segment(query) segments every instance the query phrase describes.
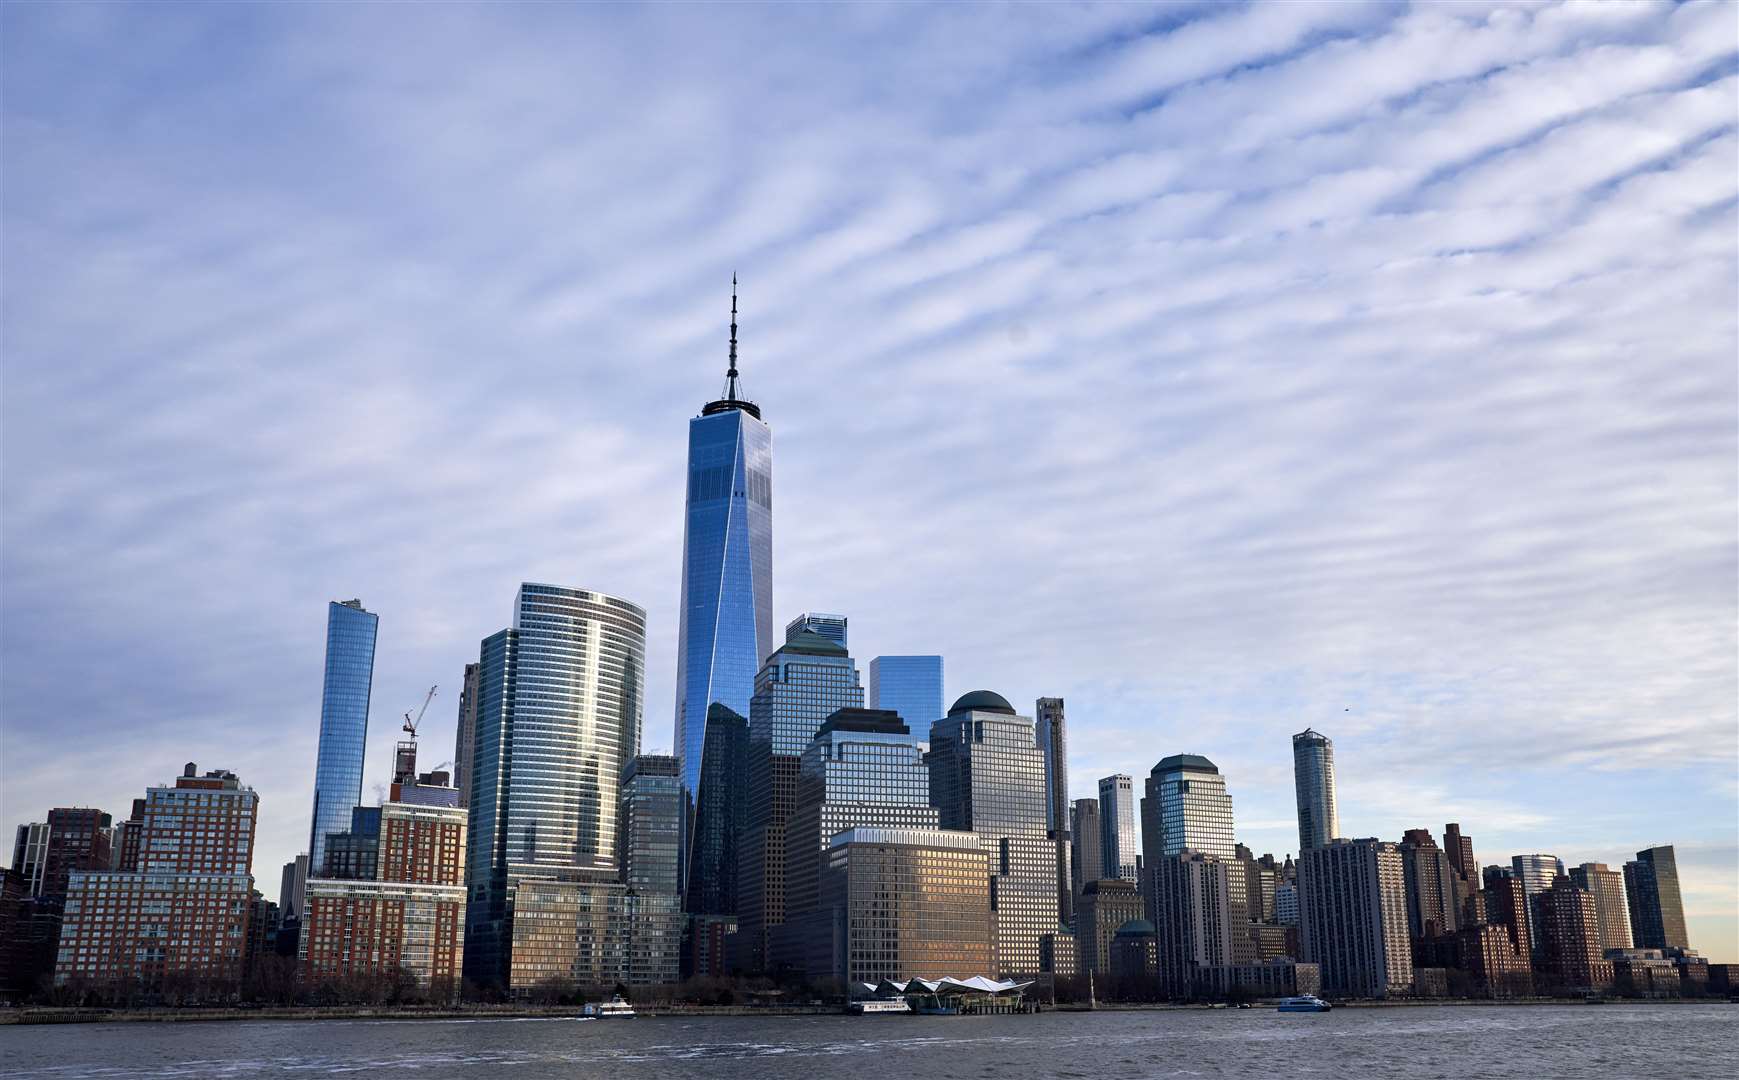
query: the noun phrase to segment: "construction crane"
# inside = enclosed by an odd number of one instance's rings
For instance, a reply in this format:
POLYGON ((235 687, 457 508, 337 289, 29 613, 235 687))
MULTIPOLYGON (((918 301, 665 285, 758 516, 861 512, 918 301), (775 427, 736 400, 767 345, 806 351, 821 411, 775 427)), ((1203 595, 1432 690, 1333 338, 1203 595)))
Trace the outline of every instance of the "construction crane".
POLYGON ((417 735, 417 730, 429 705, 436 693, 437 687, 432 685, 428 691, 423 704, 414 721, 408 711, 404 715, 405 719, 403 730, 415 739, 417 735))

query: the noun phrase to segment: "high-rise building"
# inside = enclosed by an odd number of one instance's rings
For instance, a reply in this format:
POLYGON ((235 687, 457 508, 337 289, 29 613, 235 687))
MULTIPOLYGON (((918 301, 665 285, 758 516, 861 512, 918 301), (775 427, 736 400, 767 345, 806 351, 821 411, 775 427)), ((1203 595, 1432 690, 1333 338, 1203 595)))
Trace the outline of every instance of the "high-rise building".
POLYGON ((1530 935, 1534 949, 1534 960, 1539 961, 1542 942, 1537 911, 1537 898, 1550 888, 1553 881, 1564 873, 1563 861, 1554 855, 1544 854, 1512 855, 1511 866, 1513 876, 1519 883, 1527 903, 1527 913, 1530 935))
POLYGON ((1460 925, 1455 881, 1457 877, 1446 853, 1438 847, 1430 832, 1425 829, 1406 830, 1399 848, 1402 857, 1410 937, 1414 942, 1456 931, 1460 925))
POLYGON ((1301 854, 1298 864, 1302 948, 1305 960, 1321 965, 1323 988, 1330 994, 1361 997, 1382 997, 1412 986, 1413 969, 1402 856, 1396 844, 1372 839, 1336 839, 1301 854))
POLYGON ((311 855, 302 852, 283 866, 281 873, 280 890, 278 903, 281 921, 299 920, 302 914, 306 883, 309 877, 311 855))
POLYGON ((638 753, 644 693, 645 612, 638 605, 601 593, 525 582, 518 591, 512 627, 483 640, 480 653, 469 823, 468 888, 465 975, 483 986, 500 986, 507 976, 514 890, 522 879, 579 877, 612 881, 617 879, 619 784, 627 763, 638 753))
MULTIPOLYGON (((699 805, 693 808, 693 827, 685 848, 691 855, 685 867, 685 911, 708 917, 707 931, 721 948, 728 936, 734 936, 740 901, 740 879, 744 853, 748 800, 748 721, 724 705, 715 703, 709 710, 702 763, 699 805)), ((718 965, 703 973, 723 973, 722 953, 708 945, 698 950, 712 956, 718 965)))
POLYGON ((454 786, 458 789, 459 806, 468 807, 477 716, 480 664, 467 662, 464 669, 462 688, 459 699, 454 758, 454 786))
MULTIPOLYGON (((707 403, 689 425, 682 587, 675 714, 676 755, 680 761, 688 812, 696 812, 705 796, 700 786, 710 706, 720 703, 737 716, 748 716, 758 670, 774 648, 771 611, 772 589, 771 433, 756 404, 739 396, 736 331, 736 295, 733 281, 729 361, 723 397, 707 403)), ((684 867, 694 856, 692 822, 685 822, 684 867)), ((700 877, 684 869, 685 881, 700 877)), ((690 899, 689 911, 699 910, 690 899)))
MULTIPOLYGON (((892 711, 845 708, 828 717, 801 756, 793 808, 786 833, 785 900, 787 923, 810 917, 820 910, 819 876, 831 838, 851 828, 937 829, 939 812, 929 804, 928 773, 921 746, 911 735, 908 726, 892 711)), ((800 967, 804 960, 794 953, 783 958, 800 967)), ((794 931, 793 938, 810 937, 810 930, 794 931)))
POLYGON ((829 640, 843 648, 849 649, 848 640, 848 618, 842 615, 819 613, 802 613, 786 625, 785 636, 786 641, 791 641, 799 634, 807 631, 829 640))
POLYGON ((1541 930, 1541 968, 1544 973, 1557 979, 1562 989, 1595 990, 1607 988, 1613 983, 1613 967, 1604 957, 1599 942, 1599 924, 1594 897, 1567 877, 1560 876, 1533 901, 1539 913, 1538 924, 1541 930))
POLYGON ((352 808, 361 802, 368 719, 379 616, 364 609, 359 599, 329 602, 321 715, 310 831, 311 864, 316 874, 325 862, 325 835, 346 830, 352 808))
POLYGON ((808 939, 809 971, 813 976, 828 975, 850 984, 891 979, 962 977, 991 974, 998 963, 995 918, 991 903, 992 862, 978 838, 957 831, 911 828, 853 827, 830 838, 820 882, 821 906, 834 914, 808 939))
POLYGON ((112 869, 112 815, 95 808, 51 808, 44 822, 20 825, 17 830, 12 868, 23 876, 33 897, 44 900, 57 908, 65 900, 71 874, 78 871, 96 871, 112 869))
POLYGON ((1458 822, 1444 825, 1443 848, 1456 875, 1455 882, 1458 915, 1462 925, 1471 925, 1486 921, 1483 899, 1481 870, 1473 851, 1471 838, 1462 833, 1458 822))
POLYGON ((139 870, 71 872, 55 971, 55 983, 156 985, 170 975, 201 983, 213 994, 232 992, 241 979, 253 881, 251 867, 258 803, 257 795, 226 771, 211 771, 201 776, 191 762, 173 785, 147 789, 139 870))
POLYGON ((1078 839, 1072 844, 1071 855, 1072 861, 1071 888, 1078 899, 1088 883, 1105 878, 1102 844, 1098 842, 1101 832, 1099 800, 1095 798, 1076 799, 1071 806, 1071 835, 1078 839))
POLYGON ((873 709, 895 711, 915 731, 924 731, 944 713, 944 661, 940 655, 892 655, 873 658, 869 668, 868 706, 873 709))
POLYGON ((942 828, 974 831, 991 855, 991 894, 997 922, 996 945, 1000 975, 1039 973, 1041 937, 1058 932, 1059 901, 1055 869, 1055 849, 1045 829, 1047 793, 1043 763, 1032 719, 1019 716, 1003 696, 981 689, 962 696, 930 729, 930 749, 925 759, 929 768, 930 802, 938 808, 942 828))
POLYGON ((1499 866, 1488 866, 1484 868, 1485 894, 1485 906, 1489 924, 1503 928, 1513 948, 1525 964, 1531 965, 1534 947, 1528 899, 1524 885, 1511 868, 1499 866))
POLYGON ((748 789, 747 813, 739 887, 739 930, 733 944, 740 952, 737 967, 757 972, 766 968, 768 933, 785 918, 786 834, 794 804, 801 756, 829 716, 841 709, 862 707, 863 693, 856 667, 845 648, 833 641, 802 629, 771 655, 757 677, 749 720, 748 789))
POLYGON ((1626 863, 1623 871, 1634 945, 1638 948, 1690 949, 1674 848, 1670 844, 1638 851, 1636 860, 1626 863))
POLYGON ((1099 779, 1100 831, 1101 859, 1105 875, 1131 881, 1137 880, 1136 866, 1138 849, 1133 779, 1122 773, 1099 779))
POLYGON ((328 980, 406 973, 420 985, 447 999, 457 996, 463 961, 466 898, 465 873, 467 810, 459 807, 456 791, 446 805, 388 801, 375 808, 359 808, 354 820, 368 825, 343 841, 339 833, 328 838, 328 862, 332 864, 340 847, 373 844, 372 854, 356 861, 360 871, 348 877, 329 875, 308 881, 297 953, 304 980, 313 986, 328 980))
POLYGON ((1293 927, 1299 924, 1299 896, 1298 887, 1295 881, 1290 882, 1282 881, 1275 886, 1274 919, 1276 924, 1293 927))
POLYGON ((1071 880, 1071 849, 1073 842, 1067 767, 1067 736, 1064 698, 1040 697, 1035 703, 1035 732, 1044 760, 1048 798, 1046 812, 1047 830, 1055 845, 1061 923, 1068 926, 1073 923, 1073 892, 1071 880))
POLYGON ((1569 870, 1569 877, 1577 886, 1589 893, 1595 904, 1598 944, 1601 950, 1631 948, 1633 941, 1622 871, 1612 870, 1604 863, 1585 863, 1569 870))
POLYGON ((623 779, 621 845, 622 879, 631 891, 681 896, 679 870, 679 849, 683 799, 679 767, 674 755, 638 755, 629 765, 623 779))
POLYGON ((1249 941, 1234 897, 1242 898, 1242 882, 1235 881, 1236 863, 1188 850, 1177 855, 1163 856, 1147 868, 1153 882, 1154 909, 1152 922, 1156 937, 1156 973, 1167 995, 1184 998, 1206 988, 1207 969, 1241 963, 1242 943, 1249 941))
MULTIPOLYGON (((1231 860, 1236 856, 1233 817, 1233 803, 1225 782, 1214 763, 1201 755, 1179 754, 1162 759, 1155 765, 1145 783, 1145 795, 1141 801, 1142 847, 1145 865, 1150 868, 1162 857, 1177 855, 1187 850, 1231 860)), ((1141 886, 1151 917, 1153 901, 1150 870, 1141 886)))
POLYGON ((1333 742, 1327 737, 1308 728, 1292 736, 1298 821, 1301 853, 1324 844, 1340 835, 1336 802, 1333 742))
POLYGON ((47 821, 21 824, 16 829, 14 851, 11 866, 13 872, 19 875, 27 896, 36 897, 42 894, 46 870, 50 827, 47 821))
POLYGON ((632 987, 673 983, 678 981, 684 917, 676 895, 631 892, 624 884, 615 881, 525 879, 516 892, 507 987, 518 994, 540 987, 584 988, 591 993, 606 993, 618 984, 632 987))
POLYGON ((1135 883, 1119 879, 1087 880, 1077 901, 1075 935, 1078 970, 1083 974, 1090 972, 1104 974, 1110 971, 1110 951, 1116 932, 1127 923, 1142 918, 1144 903, 1135 883))

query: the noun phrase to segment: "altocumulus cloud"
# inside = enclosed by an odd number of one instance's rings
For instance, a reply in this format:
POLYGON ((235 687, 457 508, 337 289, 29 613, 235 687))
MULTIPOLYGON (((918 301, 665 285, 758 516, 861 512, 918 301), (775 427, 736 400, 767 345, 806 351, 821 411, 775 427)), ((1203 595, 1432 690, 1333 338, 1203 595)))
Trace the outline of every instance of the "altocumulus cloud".
POLYGON ((1693 870, 1694 940, 1735 959, 1736 289, 1736 23, 1731 4, 1293 4, 1249 6, 504 7, 8 5, 4 11, 4 825, 71 801, 117 809, 189 758, 234 768, 262 791, 261 884, 305 841, 326 599, 358 596, 382 615, 370 786, 384 778, 392 718, 442 683, 427 755, 444 756, 459 668, 505 619, 516 582, 539 579, 616 591, 652 613, 646 745, 669 745, 685 422, 721 381, 727 278, 744 275, 744 372, 776 431, 776 616, 814 607, 851 615, 855 653, 943 651, 951 687, 1069 698, 1075 787, 1186 749, 1222 765, 1257 850, 1291 851, 1289 733, 1312 724, 1337 737, 1347 831, 1368 836, 1459 818, 1488 862, 1533 849, 1614 862, 1644 843, 1678 840, 1693 870))

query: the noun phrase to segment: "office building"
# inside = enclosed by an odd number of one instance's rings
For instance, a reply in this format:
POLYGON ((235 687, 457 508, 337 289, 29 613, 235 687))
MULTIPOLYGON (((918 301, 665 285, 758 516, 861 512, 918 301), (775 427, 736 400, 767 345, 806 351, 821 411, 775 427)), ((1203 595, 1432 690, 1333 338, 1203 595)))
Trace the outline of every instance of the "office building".
POLYGON ((1145 919, 1134 919, 1127 922, 1114 933, 1110 952, 1109 975, 1125 984, 1125 997, 1141 996, 1140 984, 1155 977, 1158 966, 1158 944, 1154 924, 1145 919))
POLYGON ((1105 974, 1110 972, 1110 950, 1116 931, 1130 921, 1141 919, 1144 909, 1142 897, 1135 883, 1119 879, 1099 879, 1086 882, 1076 904, 1076 958, 1079 972, 1083 974, 1090 972, 1105 974))
POLYGON ((1306 961, 1320 965, 1324 990, 1331 995, 1379 998, 1411 987, 1412 963, 1402 854, 1396 844, 1373 839, 1337 840, 1302 853, 1298 862, 1302 951, 1306 961))
POLYGON ((915 731, 927 731, 929 726, 944 714, 944 660, 940 655, 889 655, 873 658, 869 668, 868 706, 873 709, 895 711, 915 731))
POLYGON ((1283 881, 1277 884, 1275 890, 1275 907, 1274 920, 1277 924, 1285 926, 1297 926, 1299 921, 1299 896, 1296 881, 1288 882, 1283 881))
POLYGON ((71 871, 54 975, 56 984, 158 985, 169 976, 196 983, 214 994, 233 990, 241 979, 253 882, 251 864, 257 819, 258 797, 231 773, 213 770, 200 776, 191 762, 172 785, 147 789, 138 871, 71 871))
POLYGON ((477 717, 480 664, 468 662, 465 666, 458 706, 453 772, 454 785, 458 792, 458 799, 460 807, 468 807, 477 717))
POLYGON ((1623 870, 1634 944, 1638 948, 1689 949, 1689 945, 1674 848, 1667 844, 1639 851, 1635 861, 1626 863, 1623 870))
POLYGON ((1532 900, 1538 911, 1537 924, 1541 930, 1540 953, 1542 974, 1557 981, 1557 989, 1579 991, 1604 990, 1613 984, 1613 967, 1605 958, 1599 943, 1600 928, 1594 897, 1568 877, 1560 876, 1543 892, 1532 900))
POLYGON ((1333 742, 1327 737, 1308 728, 1292 736, 1299 835, 1300 853, 1323 845, 1340 835, 1336 803, 1333 742))
POLYGON ((1456 875, 1447 855, 1436 843, 1427 829, 1406 830, 1399 849, 1402 857, 1410 937, 1415 941, 1454 932, 1460 925, 1457 898, 1456 875))
POLYGON ((1040 697, 1035 703, 1035 734, 1043 755, 1048 796, 1046 815, 1047 832, 1055 844, 1059 902, 1059 920, 1065 927, 1073 923, 1073 893, 1071 875, 1071 849, 1073 842, 1071 828, 1067 765, 1067 736, 1064 698, 1040 697))
POLYGON ((633 892, 680 896, 679 849, 683 799, 679 766, 674 755, 639 755, 630 763, 622 781, 621 847, 622 881, 633 892))
POLYGON ((302 853, 284 865, 281 872, 279 900, 280 919, 284 922, 301 919, 303 898, 310 868, 310 854, 302 853))
POLYGON ((46 821, 17 825, 11 869, 19 878, 25 895, 31 897, 42 895, 47 859, 50 825, 46 821))
POLYGON ((1088 883, 1106 878, 1103 860, 1103 849, 1101 841, 1100 804, 1097 798, 1076 799, 1071 806, 1071 836, 1077 839, 1071 846, 1071 888, 1078 898, 1088 883))
POLYGON ((359 600, 329 602, 321 714, 310 831, 311 865, 317 872, 325 863, 325 835, 347 830, 352 808, 360 804, 378 620, 378 616, 365 610, 359 600))
MULTIPOLYGON (((772 585, 771 434, 758 405, 739 396, 736 332, 736 296, 733 282, 729 359, 723 397, 707 403, 689 423, 681 604, 677 646, 678 662, 675 710, 676 755, 681 765, 687 811, 697 812, 706 795, 701 786, 707 723, 712 705, 721 704, 738 716, 748 717, 758 671, 774 649, 771 607, 772 585)), ((695 853, 691 822, 685 822, 683 878, 697 882, 705 876, 687 869, 689 860, 700 857, 716 861, 717 852, 695 853)), ((691 898, 689 911, 702 910, 691 898)))
MULTIPOLYGON (((918 978, 934 979, 994 973, 997 966, 996 918, 991 905, 992 860, 977 837, 958 831, 911 828, 855 827, 831 837, 820 879, 821 907, 833 913, 810 939, 811 975, 829 975, 849 984, 918 978)), ((1038 940, 1035 933, 1032 946, 1036 968, 1038 940)))
POLYGON ((635 604, 603 593, 525 582, 518 591, 512 626, 484 640, 480 651, 469 816, 469 852, 465 975, 482 986, 502 986, 508 970, 514 890, 522 879, 583 877, 616 881, 621 776, 638 752, 644 695, 645 612, 635 604))
POLYGON ((785 904, 788 921, 820 909, 819 876, 832 837, 851 828, 936 829, 939 823, 938 811, 929 804, 929 780, 921 746, 911 735, 908 726, 892 711, 845 708, 829 716, 801 755, 792 812, 786 834, 785 904))
POLYGON ((1622 872, 1613 870, 1603 863, 1585 863, 1569 870, 1569 878, 1579 887, 1590 894, 1595 904, 1598 943, 1601 950, 1628 949, 1633 945, 1630 917, 1622 872))
MULTIPOLYGON (((1160 858, 1192 851, 1231 861, 1236 855, 1232 801, 1224 779, 1211 761, 1199 755, 1182 754, 1165 757, 1154 766, 1145 782, 1145 795, 1141 801, 1142 845, 1146 867, 1152 868, 1160 858)), ((1140 886, 1147 901, 1150 921, 1153 913, 1151 870, 1140 886)))
POLYGON ((748 804, 739 887, 739 928, 734 945, 742 953, 735 962, 741 970, 760 971, 766 969, 768 933, 785 920, 786 835, 794 805, 801 756, 829 716, 841 709, 862 708, 863 692, 855 665, 843 645, 801 629, 769 657, 757 678, 749 719, 748 804))
POLYGON ((1527 914, 1530 934, 1534 947, 1534 958, 1537 962, 1540 958, 1541 937, 1537 913, 1537 899, 1550 888, 1553 881, 1564 873, 1563 863, 1558 857, 1547 854, 1512 855, 1511 868, 1513 877, 1519 883, 1527 903, 1527 914))
POLYGON ((1043 764, 1032 719, 1019 716, 1005 698, 993 692, 981 690, 964 695, 930 729, 930 749, 925 758, 929 771, 931 803, 938 808, 941 827, 975 832, 991 854, 991 894, 996 920, 997 973, 1004 977, 1040 972, 1040 937, 1057 932, 1059 905, 1055 867, 1055 848, 1045 829, 1047 793, 1043 764))
POLYGON ((1146 867, 1152 881, 1156 971, 1163 992, 1176 999, 1215 992, 1207 974, 1209 968, 1233 966, 1241 962, 1248 938, 1241 912, 1242 888, 1235 862, 1191 851, 1162 857, 1146 867))
POLYGON ((620 882, 576 878, 570 880, 526 879, 516 889, 507 988, 515 997, 554 987, 564 993, 579 989, 592 994, 606 993, 618 984, 632 987, 677 983, 685 918, 676 895, 631 892, 620 882))
POLYGON ((793 640, 800 634, 806 631, 826 639, 843 648, 849 649, 848 638, 848 618, 842 615, 815 613, 803 613, 789 622, 786 627, 784 639, 788 642, 793 640))
POLYGON ((1127 775, 1117 774, 1098 780, 1101 858, 1105 875, 1136 882, 1138 849, 1133 779, 1127 775))
POLYGON ((1466 926, 1484 922, 1486 918, 1483 901, 1481 869, 1474 855, 1471 838, 1462 833, 1458 823, 1449 823, 1444 826, 1443 849, 1455 874, 1454 882, 1458 915, 1461 925, 1466 926))
POLYGON ((702 973, 723 973, 722 959, 709 942, 721 944, 735 935, 746 834, 749 748, 748 720, 716 702, 709 710, 702 761, 699 805, 694 808, 692 830, 684 845, 690 856, 685 869, 685 911, 706 918, 707 940, 698 944, 696 956, 701 952, 720 960, 717 969, 705 968, 702 973))

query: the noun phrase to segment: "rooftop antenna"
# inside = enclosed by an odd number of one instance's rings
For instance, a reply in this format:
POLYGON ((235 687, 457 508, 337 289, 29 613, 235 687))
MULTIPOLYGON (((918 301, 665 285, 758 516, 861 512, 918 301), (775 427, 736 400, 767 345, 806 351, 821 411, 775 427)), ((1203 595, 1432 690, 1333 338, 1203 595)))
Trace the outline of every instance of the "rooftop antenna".
POLYGON ((737 386, 739 375, 737 364, 737 317, 738 313, 737 300, 737 275, 733 271, 732 286, 729 355, 725 401, 737 401, 737 386))

